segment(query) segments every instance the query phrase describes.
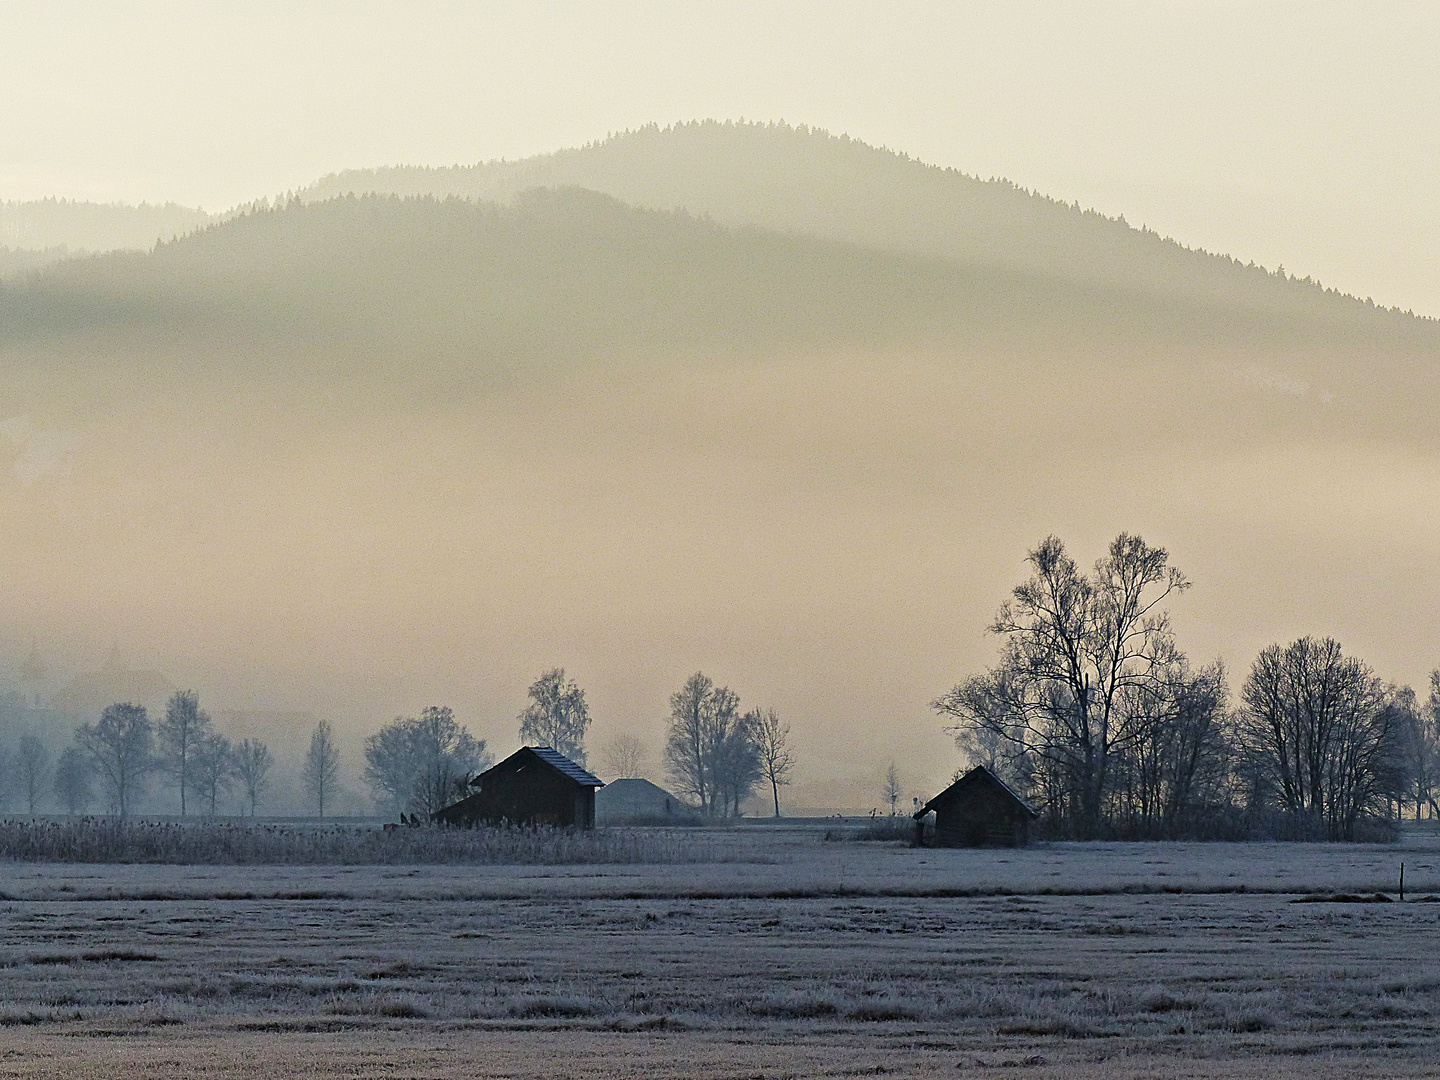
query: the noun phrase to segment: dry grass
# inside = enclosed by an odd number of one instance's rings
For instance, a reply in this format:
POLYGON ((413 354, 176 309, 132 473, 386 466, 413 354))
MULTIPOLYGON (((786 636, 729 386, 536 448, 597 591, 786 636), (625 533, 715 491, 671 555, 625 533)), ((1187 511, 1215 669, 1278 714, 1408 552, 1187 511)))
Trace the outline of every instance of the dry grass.
POLYGON ((31 863, 222 865, 432 865, 455 864, 506 865, 640 864, 715 862, 721 855, 703 837, 665 830, 628 829, 585 831, 539 827, 456 829, 432 828, 383 829, 376 827, 127 822, 102 819, 58 822, 0 821, 0 859, 31 863))

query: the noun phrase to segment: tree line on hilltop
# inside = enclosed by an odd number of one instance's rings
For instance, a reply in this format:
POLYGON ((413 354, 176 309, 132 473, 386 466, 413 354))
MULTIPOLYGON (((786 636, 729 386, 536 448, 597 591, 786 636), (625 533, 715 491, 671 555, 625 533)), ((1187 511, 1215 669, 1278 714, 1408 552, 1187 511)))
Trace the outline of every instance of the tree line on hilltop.
POLYGON ((1051 835, 1081 838, 1325 838, 1339 841, 1384 836, 1406 806, 1440 817, 1435 788, 1440 772, 1440 669, 1432 673, 1429 698, 1422 706, 1412 688, 1387 683, 1333 639, 1310 637, 1265 648, 1252 664, 1234 703, 1223 664, 1193 666, 1178 646, 1163 602, 1191 586, 1162 549, 1122 533, 1088 574, 1083 572, 1058 538, 1050 536, 1028 554, 1032 577, 1015 588, 989 629, 1003 640, 999 663, 967 678, 932 704, 971 761, 988 767, 1034 803, 1051 835))

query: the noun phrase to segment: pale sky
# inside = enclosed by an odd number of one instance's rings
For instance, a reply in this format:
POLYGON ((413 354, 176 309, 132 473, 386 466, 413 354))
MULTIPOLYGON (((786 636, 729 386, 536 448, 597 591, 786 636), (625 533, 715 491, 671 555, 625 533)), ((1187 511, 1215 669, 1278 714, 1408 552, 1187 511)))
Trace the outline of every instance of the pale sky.
POLYGON ((108 201, 171 200, 213 209, 299 186, 331 170, 389 163, 444 164, 546 152, 640 124, 702 118, 784 119, 828 128, 982 176, 994 175, 1155 228, 1185 242, 1305 274, 1377 301, 1440 316, 1440 4, 1432 2, 988 3, 984 2, 628 3, 91 3, 0 1, 0 200, 60 196, 108 201))

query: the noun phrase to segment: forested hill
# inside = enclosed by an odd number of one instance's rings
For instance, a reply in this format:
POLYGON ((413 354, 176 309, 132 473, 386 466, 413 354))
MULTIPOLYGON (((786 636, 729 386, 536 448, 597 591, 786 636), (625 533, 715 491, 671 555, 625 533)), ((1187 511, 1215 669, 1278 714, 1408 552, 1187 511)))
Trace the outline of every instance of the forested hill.
POLYGON ((541 189, 524 193, 509 206, 427 198, 347 197, 257 211, 145 252, 65 261, 22 283, 0 287, 0 341, 58 348, 70 364, 84 341, 113 356, 113 340, 131 342, 137 366, 158 363, 197 363, 195 345, 262 343, 350 357, 321 364, 337 376, 362 353, 372 375, 460 382, 529 364, 567 365, 588 357, 765 355, 916 346, 952 352, 996 349, 1052 358, 1081 355, 1190 361, 1227 356, 1270 357, 1292 377, 1317 380, 1336 392, 1381 399, 1428 385, 1440 324, 1337 301, 1305 314, 1199 296, 1162 301, 1150 292, 749 228, 728 228, 681 213, 638 210, 594 191, 541 189))
POLYGON ((518 161, 437 168, 401 167, 348 171, 322 179, 304 194, 313 199, 368 192, 505 200, 529 188, 573 185, 604 192, 635 205, 662 209, 681 208, 723 223, 756 225, 966 263, 1005 267, 1021 273, 1099 283, 1193 300, 1203 298, 1304 314, 1355 303, 1308 282, 1289 279, 1220 255, 1191 250, 1154 233, 1020 188, 1004 180, 985 180, 928 165, 904 155, 802 126, 703 121, 662 129, 653 125, 586 146, 518 161))
POLYGON ((117 250, 148 250, 158 242, 169 241, 221 220, 225 217, 174 204, 103 204, 52 198, 23 202, 0 202, 0 280, 20 277, 33 270, 72 257, 117 250))
POLYGON ((147 250, 158 241, 167 241, 194 231, 220 219, 204 211, 171 203, 130 205, 94 203, 51 198, 26 202, 0 202, 0 247, 29 251, 65 249, 94 252, 124 249, 147 250))

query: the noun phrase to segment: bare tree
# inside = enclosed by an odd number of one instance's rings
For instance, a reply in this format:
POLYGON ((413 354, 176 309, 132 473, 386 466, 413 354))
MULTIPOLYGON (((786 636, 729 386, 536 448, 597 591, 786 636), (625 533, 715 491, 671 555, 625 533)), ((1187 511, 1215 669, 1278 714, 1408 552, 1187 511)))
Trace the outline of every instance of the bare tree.
POLYGON ((738 815, 740 803, 750 795, 763 777, 754 714, 740 715, 738 696, 728 688, 715 686, 709 678, 697 672, 670 699, 671 711, 665 756, 670 778, 680 792, 697 800, 702 811, 714 816, 738 815))
POLYGON ((235 749, 235 771, 242 785, 249 808, 250 817, 255 818, 258 805, 269 785, 269 774, 273 764, 272 755, 266 743, 246 738, 235 749))
POLYGON ((1111 757, 1139 739, 1151 717, 1126 707, 1134 691, 1149 691, 1162 681, 1169 666, 1180 658, 1166 613, 1158 606, 1173 593, 1189 588, 1185 577, 1169 564, 1166 550, 1149 546, 1138 536, 1120 534, 1089 575, 1082 574, 1057 537, 1049 536, 1027 556, 1033 574, 1002 607, 990 629, 1005 640, 1000 664, 987 673, 969 678, 932 704, 938 712, 956 721, 948 730, 958 737, 975 728, 983 729, 1014 758, 1029 758, 1015 767, 1043 768, 1049 785, 1046 800, 1053 816, 1073 819, 1081 836, 1095 836, 1102 829, 1111 757))
POLYGON ((213 819, 216 815, 217 803, 236 778, 234 748, 230 740, 221 733, 207 731, 192 747, 190 762, 193 788, 197 796, 206 804, 208 816, 213 819))
POLYGON ((15 759, 15 769, 21 793, 25 799, 28 814, 34 817, 42 793, 49 777, 50 755, 41 740, 34 735, 28 734, 20 738, 15 759))
POLYGON ((750 796, 764 777, 755 727, 759 714, 754 711, 739 715, 739 698, 726 688, 718 688, 715 693, 716 710, 712 721, 714 789, 721 815, 740 817, 740 803, 750 796))
POLYGON ((66 813, 74 816, 85 812, 93 798, 92 786, 93 766, 86 754, 77 746, 71 746, 64 749, 58 758, 54 772, 53 791, 57 800, 66 813))
POLYGON ((1409 775, 1409 796, 1414 799, 1416 820, 1420 819, 1423 807, 1427 807, 1431 818, 1440 816, 1440 807, 1436 801, 1437 787, 1440 787, 1440 668, 1431 672, 1429 697, 1425 705, 1415 707, 1413 719, 1408 717, 1404 739, 1409 775))
POLYGON ((427 816, 464 794, 469 779, 492 762, 483 740, 475 740, 465 727, 455 721, 451 708, 432 706, 423 710, 419 718, 397 718, 366 739, 364 775, 377 801, 389 804, 395 813, 409 811, 427 816))
POLYGON ((898 804, 903 792, 898 771, 893 760, 887 770, 882 793, 885 801, 889 804, 889 816, 896 816, 898 804))
POLYGON ((602 751, 602 763, 608 774, 617 779, 638 777, 642 771, 643 763, 648 754, 647 746, 634 735, 626 733, 618 736, 606 744, 602 751))
POLYGON ((327 800, 331 797, 339 774, 340 756, 333 740, 333 730, 329 722, 321 720, 313 731, 302 769, 302 781, 306 791, 317 808, 317 815, 323 820, 327 800))
POLYGON ((583 690, 573 681, 566 682, 564 668, 556 668, 543 673, 529 688, 530 705, 519 715, 521 741, 528 744, 548 746, 581 765, 587 763, 584 743, 586 731, 591 721, 583 690))
POLYGON ((14 775, 16 768, 14 754, 0 744, 0 812, 8 808, 11 789, 14 785, 14 775))
POLYGON ((363 773, 376 803, 387 804, 392 814, 398 814, 407 810, 415 787, 417 769, 414 740, 411 728, 413 721, 403 717, 398 717, 367 738, 364 745, 365 764, 363 773))
POLYGON ((790 733, 789 725, 781 720, 773 708, 759 713, 754 728, 754 732, 759 753, 763 779, 771 784, 775 818, 780 816, 778 793, 779 786, 788 785, 795 762, 789 745, 790 733))
POLYGON ((427 815, 447 805, 464 794, 469 779, 490 763, 483 740, 478 741, 462 726, 456 722, 449 707, 430 706, 412 724, 412 741, 415 772, 410 801, 411 811, 427 815))
POLYGON ((165 716, 157 725, 159 748, 159 766, 177 785, 180 801, 180 814, 183 819, 187 814, 187 792, 194 787, 193 766, 194 755, 210 736, 211 717, 199 707, 197 694, 193 691, 181 691, 173 694, 167 702, 165 716))
POLYGON ((1311 820, 1333 839, 1352 839, 1358 818, 1375 808, 1375 799, 1389 795, 1398 734, 1394 710, 1388 708, 1386 688, 1361 660, 1344 656, 1338 641, 1305 637, 1286 647, 1272 645, 1258 656, 1244 687, 1241 735, 1250 753, 1267 775, 1286 811, 1311 820))
POLYGON ((696 672, 670 699, 670 714, 665 755, 668 771, 677 791, 696 800, 702 812, 708 810, 711 798, 708 728, 715 686, 704 673, 696 672))
POLYGON ((127 817, 134 799, 138 795, 145 776, 153 767, 152 748, 154 727, 144 707, 127 703, 106 706, 96 724, 84 724, 75 733, 76 744, 88 755, 109 791, 111 811, 122 819, 127 817))

